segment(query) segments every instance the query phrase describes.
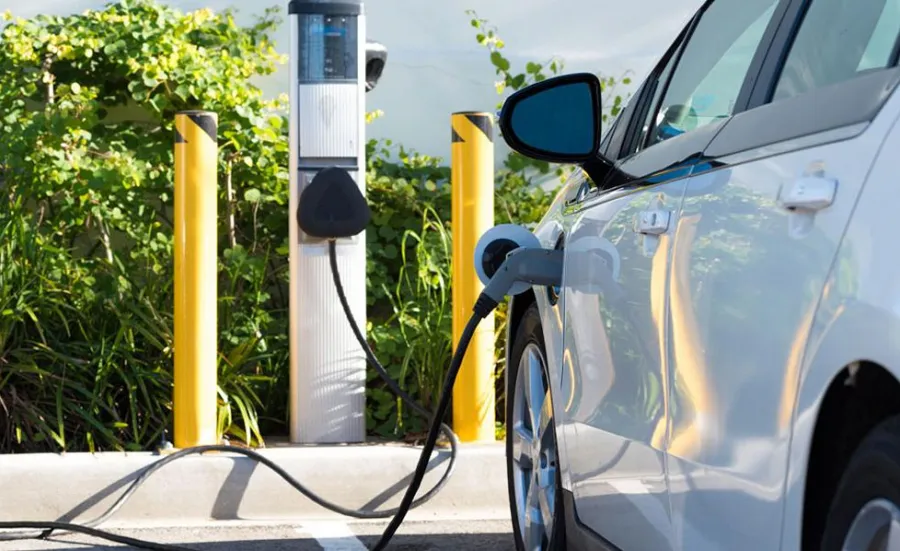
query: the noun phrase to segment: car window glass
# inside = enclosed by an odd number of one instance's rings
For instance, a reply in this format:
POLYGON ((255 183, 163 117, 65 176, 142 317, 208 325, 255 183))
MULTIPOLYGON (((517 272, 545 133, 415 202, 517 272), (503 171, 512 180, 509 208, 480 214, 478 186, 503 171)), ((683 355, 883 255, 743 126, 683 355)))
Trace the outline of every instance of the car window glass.
POLYGON ((812 0, 789 52, 774 92, 773 101, 789 98, 826 86, 849 80, 864 71, 886 68, 889 64, 900 27, 900 0, 812 0))
POLYGON ((890 64, 891 58, 900 28, 900 0, 888 0, 874 29, 866 49, 858 66, 859 71, 884 68, 890 64))
POLYGON ((698 23, 688 42, 669 83, 664 98, 654 116, 654 125, 647 139, 647 146, 697 128, 731 115, 749 68, 779 0, 718 0, 711 4, 698 23))
POLYGON ((653 123, 656 112, 656 107, 659 103, 663 92, 665 88, 665 84, 669 78, 678 56, 677 50, 669 59, 656 80, 656 84, 654 92, 646 118, 641 127, 636 147, 640 150, 647 141, 647 137, 649 133, 655 126, 653 123))
POLYGON ((618 116, 613 120, 612 125, 601 125, 601 152, 605 152, 609 145, 610 140, 617 130, 617 128, 624 112, 620 112, 618 116))

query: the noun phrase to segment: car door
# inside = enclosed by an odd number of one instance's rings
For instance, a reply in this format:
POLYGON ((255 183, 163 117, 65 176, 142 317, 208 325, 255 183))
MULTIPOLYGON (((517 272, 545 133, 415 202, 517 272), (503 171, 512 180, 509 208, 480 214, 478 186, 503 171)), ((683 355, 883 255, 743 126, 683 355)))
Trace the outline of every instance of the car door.
MULTIPOLYGON (((840 241, 870 167, 892 122, 876 120, 877 112, 899 80, 893 53, 900 27, 900 7, 896 1, 811 0, 791 2, 751 93, 747 109, 731 118, 714 139, 689 178, 681 212, 672 229, 669 338, 669 395, 671 426, 667 445, 673 533, 679 551, 779 549, 790 436, 799 369, 816 308, 840 241)), ((672 102, 691 102, 692 90, 685 88, 672 102)))
POLYGON ((632 148, 596 190, 569 208, 574 221, 566 240, 566 267, 562 287, 564 310, 563 364, 577 387, 557 409, 566 426, 567 470, 579 520, 618 549, 673 550, 666 459, 669 425, 669 375, 667 344, 668 320, 667 295, 673 232, 689 174, 726 119, 714 116, 700 117, 711 106, 728 115, 736 109, 746 76, 753 71, 755 55, 779 0, 717 0, 699 13, 683 36, 685 41, 672 47, 645 85, 633 130, 632 148), (706 87, 724 107, 708 101, 706 106, 675 105, 664 101, 718 74, 718 85, 706 87))

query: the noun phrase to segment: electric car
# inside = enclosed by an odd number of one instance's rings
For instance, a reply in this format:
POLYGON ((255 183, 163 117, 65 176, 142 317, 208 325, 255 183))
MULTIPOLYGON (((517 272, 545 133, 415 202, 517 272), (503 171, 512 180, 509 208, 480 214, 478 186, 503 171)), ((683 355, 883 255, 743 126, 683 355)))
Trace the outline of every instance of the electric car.
POLYGON ((507 458, 514 533, 519 550, 760 551, 855 551, 900 549, 900 268, 895 230, 900 234, 900 70, 898 66, 899 0, 709 0, 699 9, 609 128, 601 128, 602 96, 598 79, 590 74, 570 74, 539 82, 508 97, 500 114, 500 130, 511 148, 529 157, 578 166, 534 232, 544 248, 563 248, 565 263, 560 287, 533 287, 511 299, 507 351, 507 458))

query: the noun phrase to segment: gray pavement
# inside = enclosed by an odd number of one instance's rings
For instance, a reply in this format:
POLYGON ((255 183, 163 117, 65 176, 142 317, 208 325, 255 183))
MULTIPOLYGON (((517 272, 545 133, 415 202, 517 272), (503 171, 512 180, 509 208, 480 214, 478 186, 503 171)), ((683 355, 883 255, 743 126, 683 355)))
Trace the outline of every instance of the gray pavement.
MULTIPOLYGON (((326 517, 343 522, 347 518, 330 513, 303 495, 267 467, 237 453, 214 453, 183 457, 157 470, 130 498, 111 520, 132 526, 196 522, 241 520, 299 522, 326 517)), ((0 521, 49 519, 82 522, 102 515, 144 469, 162 459, 152 453, 105 453, 33 454, 0 455, 0 469, 4 499, 0 499, 0 521)), ((382 511, 399 505, 419 460, 421 448, 411 446, 366 444, 346 446, 287 446, 257 450, 317 495, 347 508, 382 511)), ((461 445, 453 476, 435 497, 409 514, 414 520, 458 519, 462 511, 466 518, 489 519, 508 518, 509 506, 503 443, 461 445)), ((449 451, 443 449, 434 454, 418 496, 433 488, 449 464, 449 451)))
MULTIPOLYGON (((163 526, 135 529, 121 528, 109 529, 118 534, 161 543, 175 544, 200 551, 364 551, 374 545, 387 522, 306 521, 301 524, 267 524, 230 521, 178 527, 163 526)), ((441 551, 446 550, 489 551, 514 551, 510 522, 493 520, 434 520, 430 521, 406 521, 396 534, 389 549, 400 551, 441 551)), ((81 536, 64 534, 51 541, 28 541, 0 542, 0 551, 41 551, 124 550, 130 548, 81 536)))

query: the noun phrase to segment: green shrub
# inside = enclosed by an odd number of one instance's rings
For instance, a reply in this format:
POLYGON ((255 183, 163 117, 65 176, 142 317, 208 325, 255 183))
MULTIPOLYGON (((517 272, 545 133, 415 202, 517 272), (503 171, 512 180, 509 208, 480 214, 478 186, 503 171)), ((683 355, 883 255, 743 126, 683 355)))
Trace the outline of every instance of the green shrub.
MULTIPOLYGON (((258 412, 284 382, 286 350, 284 245, 286 241, 287 152, 283 98, 267 101, 249 78, 272 73, 281 61, 267 37, 276 22, 269 12, 252 27, 237 27, 231 13, 201 10, 186 14, 147 0, 130 0, 68 17, 43 16, 9 22, 0 35, 0 175, 5 205, 0 210, 0 224, 18 230, 3 234, 9 252, 0 263, 0 278, 10 281, 25 278, 33 290, 34 307, 24 302, 16 285, 3 285, 0 302, 21 305, 5 318, 0 362, 0 434, 8 435, 0 450, 148 448, 169 425, 171 404, 172 310, 172 212, 173 118, 178 110, 204 108, 219 113, 222 186, 220 242, 220 430, 254 444, 261 440, 258 412), (41 251, 25 255, 39 243, 41 251)), ((264 412, 282 423, 284 407, 264 412)))
MULTIPOLYGON (((232 11, 182 13, 151 0, 122 0, 101 10, 65 17, 47 16, 12 20, 0 35, 0 236, 0 452, 149 449, 171 425, 173 118, 178 110, 202 108, 219 113, 219 160, 219 434, 258 446, 266 436, 286 433, 288 409, 288 147, 284 97, 267 101, 250 78, 271 74, 284 59, 274 51, 269 36, 277 22, 271 10, 250 27, 237 26, 232 11)), ((368 231, 368 332, 373 348, 400 383, 427 406, 433 408, 451 352, 450 256, 451 246, 449 170, 442 161, 375 139, 368 144, 367 186, 374 217, 368 231)), ((496 174, 496 222, 537 223, 554 193, 535 186, 533 181, 554 169, 513 155, 496 174)), ((425 421, 410 415, 369 372, 367 421, 371 432, 396 438, 421 433, 425 421)), ((513 89, 544 75, 530 63, 522 80, 511 72, 490 29, 491 60, 513 89)), ((496 313, 500 376, 505 308, 496 313)))

